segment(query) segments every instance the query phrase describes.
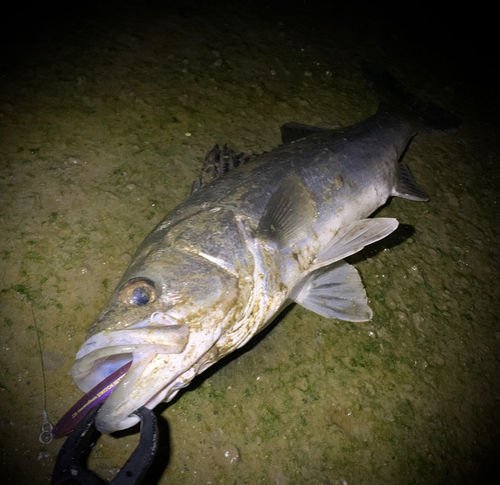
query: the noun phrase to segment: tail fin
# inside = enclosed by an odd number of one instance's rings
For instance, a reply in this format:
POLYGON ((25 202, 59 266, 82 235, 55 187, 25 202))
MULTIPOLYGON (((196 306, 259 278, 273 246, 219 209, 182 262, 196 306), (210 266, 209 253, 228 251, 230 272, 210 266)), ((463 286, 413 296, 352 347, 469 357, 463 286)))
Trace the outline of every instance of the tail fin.
POLYGON ((418 131, 428 133, 443 131, 452 131, 458 128, 461 123, 460 119, 454 115, 435 105, 421 100, 405 89, 406 88, 392 76, 383 70, 379 70, 369 65, 363 64, 363 72, 368 84, 374 95, 378 98, 380 103, 379 110, 387 110, 399 112, 416 123, 418 131))

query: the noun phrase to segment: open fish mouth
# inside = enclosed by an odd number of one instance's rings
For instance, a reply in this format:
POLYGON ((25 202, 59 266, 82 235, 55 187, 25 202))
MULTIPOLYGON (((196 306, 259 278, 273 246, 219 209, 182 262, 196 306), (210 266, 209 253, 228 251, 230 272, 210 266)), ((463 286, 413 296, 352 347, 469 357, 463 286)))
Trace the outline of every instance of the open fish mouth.
POLYGON ((90 337, 81 347, 71 371, 73 381, 83 392, 87 393, 81 401, 85 401, 85 411, 80 418, 100 401, 105 400, 101 397, 106 393, 106 400, 97 417, 96 424, 99 431, 106 433, 130 427, 138 421, 137 417, 128 415, 141 406, 146 406, 152 410, 163 398, 163 390, 169 383, 163 383, 161 387, 155 386, 141 386, 140 395, 135 392, 138 383, 143 380, 144 375, 150 375, 158 365, 158 361, 171 355, 184 353, 189 341, 189 326, 168 323, 161 325, 152 318, 127 329, 101 332, 90 337), (135 407, 128 412, 130 406, 135 407))
POLYGON ((72 370, 72 377, 76 385, 84 392, 88 392, 99 383, 125 364, 131 361, 144 360, 144 355, 171 354, 178 354, 183 352, 187 345, 189 337, 189 325, 168 325, 166 326, 155 326, 133 327, 125 330, 105 331, 90 337, 82 346, 77 354, 72 370))

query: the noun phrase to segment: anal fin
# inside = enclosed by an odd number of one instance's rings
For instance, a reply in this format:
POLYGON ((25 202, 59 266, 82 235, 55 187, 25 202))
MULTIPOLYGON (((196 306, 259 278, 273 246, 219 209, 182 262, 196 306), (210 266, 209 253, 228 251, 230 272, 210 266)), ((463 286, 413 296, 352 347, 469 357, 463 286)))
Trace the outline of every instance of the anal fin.
POLYGON ((427 193, 424 190, 415 180, 408 167, 404 163, 400 163, 398 167, 399 171, 398 184, 391 195, 415 201, 420 201, 425 202, 429 200, 427 193))

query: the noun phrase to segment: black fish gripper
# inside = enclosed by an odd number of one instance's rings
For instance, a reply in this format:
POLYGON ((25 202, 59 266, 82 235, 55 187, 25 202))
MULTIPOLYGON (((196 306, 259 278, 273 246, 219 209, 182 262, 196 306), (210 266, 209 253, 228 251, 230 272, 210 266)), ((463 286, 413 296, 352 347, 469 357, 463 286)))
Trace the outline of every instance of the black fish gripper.
MULTIPOLYGON (((101 433, 95 427, 96 416, 101 406, 97 406, 83 418, 72 433, 67 438, 58 455, 52 478, 51 485, 102 485, 106 483, 100 479, 86 467, 87 458, 101 433)), ((144 406, 133 412, 141 418, 140 433, 140 442, 128 460, 115 477, 109 484, 116 485, 136 485, 140 483, 152 463, 158 448, 158 428, 155 414, 144 406)))

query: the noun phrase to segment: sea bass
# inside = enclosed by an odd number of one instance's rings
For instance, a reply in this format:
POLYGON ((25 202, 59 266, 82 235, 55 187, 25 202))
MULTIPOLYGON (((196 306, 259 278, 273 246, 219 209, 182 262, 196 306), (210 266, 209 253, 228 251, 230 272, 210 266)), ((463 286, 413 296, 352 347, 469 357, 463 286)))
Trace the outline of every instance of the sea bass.
POLYGON ((294 302, 325 317, 353 321, 367 321, 373 316, 357 269, 342 260, 394 232, 398 225, 396 218, 368 218, 392 196, 427 202, 428 197, 400 159, 410 141, 417 133, 453 130, 459 125, 459 119, 434 105, 418 100, 387 73, 365 67, 366 78, 380 101, 378 113, 354 125, 335 130, 287 122, 281 129, 282 146, 249 160, 226 149, 225 156, 216 154, 220 170, 218 176, 200 180, 189 197, 158 224, 142 243, 106 306, 94 322, 72 368, 73 381, 86 393, 125 365, 128 370, 99 411, 95 426, 104 434, 133 426, 140 419, 132 413, 142 405, 152 409, 161 401, 169 401, 197 375, 228 354, 244 345, 275 318, 289 303, 294 302), (243 163, 231 170, 234 161, 243 163))

